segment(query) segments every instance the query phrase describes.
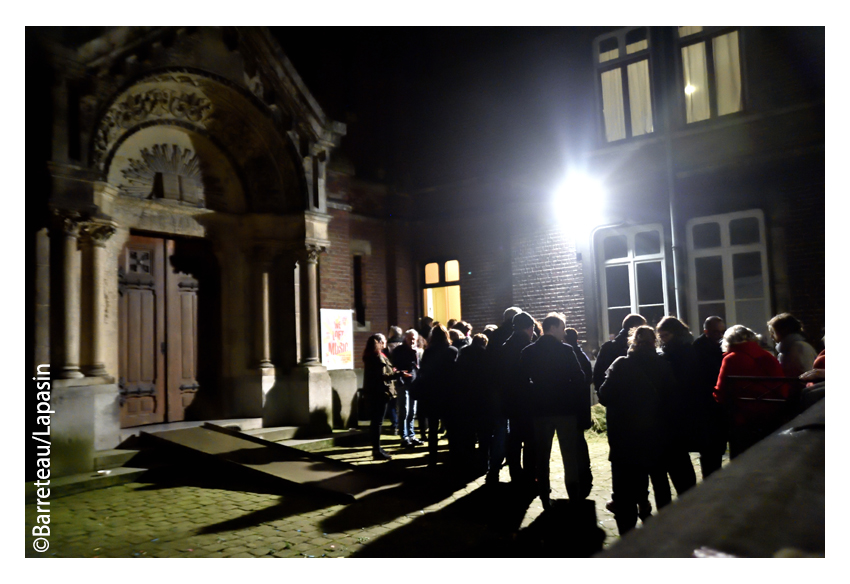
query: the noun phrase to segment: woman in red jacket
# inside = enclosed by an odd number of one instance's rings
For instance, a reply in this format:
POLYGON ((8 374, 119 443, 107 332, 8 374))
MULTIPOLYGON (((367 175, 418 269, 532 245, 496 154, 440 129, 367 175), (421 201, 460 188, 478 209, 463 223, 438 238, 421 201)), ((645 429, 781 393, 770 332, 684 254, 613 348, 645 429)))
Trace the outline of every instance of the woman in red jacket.
POLYGON ((767 402, 754 399, 765 396, 769 392, 769 399, 788 399, 790 389, 788 385, 774 382, 748 382, 729 380, 729 376, 766 377, 784 377, 784 371, 778 360, 771 354, 759 346, 756 333, 741 324, 729 328, 724 335, 722 348, 725 354, 713 396, 718 403, 727 405, 731 413, 730 444, 730 456, 734 458, 745 450, 771 433, 777 426, 777 402, 767 402))

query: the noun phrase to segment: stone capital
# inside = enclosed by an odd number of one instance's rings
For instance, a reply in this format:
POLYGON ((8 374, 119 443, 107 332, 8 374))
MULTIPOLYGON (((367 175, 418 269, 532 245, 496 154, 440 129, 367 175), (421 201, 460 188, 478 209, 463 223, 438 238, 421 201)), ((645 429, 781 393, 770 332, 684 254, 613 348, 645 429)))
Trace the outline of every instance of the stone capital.
POLYGON ((80 224, 80 243, 90 245, 97 247, 105 247, 108 240, 116 231, 116 227, 114 224, 95 221, 89 221, 80 224))
POLYGON ((57 212, 55 214, 56 219, 55 219, 57 228, 64 236, 77 239, 80 235, 81 225, 81 218, 79 214, 71 212, 57 212))
POLYGON ((327 252, 327 246, 319 244, 307 244, 304 249, 299 252, 300 259, 306 260, 307 263, 312 264, 317 264, 319 259, 320 254, 327 252))

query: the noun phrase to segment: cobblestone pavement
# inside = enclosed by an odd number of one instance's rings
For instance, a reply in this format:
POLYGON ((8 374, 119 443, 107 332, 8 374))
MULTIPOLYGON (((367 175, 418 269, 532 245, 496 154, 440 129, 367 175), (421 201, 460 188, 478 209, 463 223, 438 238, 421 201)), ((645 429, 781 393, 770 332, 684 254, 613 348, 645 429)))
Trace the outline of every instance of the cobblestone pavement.
MULTIPOLYGON (((477 557, 588 556, 618 540, 613 515, 603 507, 612 492, 607 440, 594 436, 589 438, 594 484, 588 503, 573 507, 569 501, 556 501, 553 510, 544 515, 540 501, 517 493, 509 483, 508 467, 502 469, 500 486, 484 486, 483 476, 468 483, 451 481, 444 465, 429 470, 424 447, 411 451, 400 449, 398 437, 386 436, 381 441, 395 459, 385 462, 373 462, 368 446, 337 447, 317 452, 358 465, 379 466, 405 477, 402 487, 380 492, 346 505, 312 493, 246 482, 237 478, 186 467, 148 475, 143 481, 58 498, 51 502, 50 549, 41 554, 33 551, 31 532, 36 513, 35 505, 26 505, 26 557, 370 557, 477 557)), ((552 499, 566 499, 560 453, 554 444, 551 468, 552 499)), ((700 478, 699 462, 694 455, 694 466, 700 478)), ((443 441, 441 455, 447 455, 443 441)))

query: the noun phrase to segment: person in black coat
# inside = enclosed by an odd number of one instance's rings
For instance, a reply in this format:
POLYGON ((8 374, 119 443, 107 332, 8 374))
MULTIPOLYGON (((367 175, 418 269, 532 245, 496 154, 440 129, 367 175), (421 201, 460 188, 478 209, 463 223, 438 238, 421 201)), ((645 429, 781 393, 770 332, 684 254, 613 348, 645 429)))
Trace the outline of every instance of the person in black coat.
POLYGON ((696 484, 696 476, 688 452, 698 450, 695 429, 695 400, 697 383, 698 363, 696 352, 693 347, 693 338, 687 326, 675 317, 666 316, 657 324, 657 331, 660 342, 660 354, 671 364, 676 382, 676 391, 662 403, 665 413, 665 422, 670 430, 670 437, 666 449, 666 467, 678 495, 680 496, 696 484))
POLYGON ((542 321, 542 336, 535 342, 521 350, 520 367, 523 379, 530 379, 526 399, 533 426, 534 451, 537 457, 535 462, 536 484, 544 509, 550 508, 550 488, 549 465, 553 439, 556 431, 564 468, 566 487, 570 500, 584 499, 589 495, 592 485, 592 478, 583 431, 590 426, 590 397, 585 376, 572 347, 564 342, 566 324, 563 315, 552 313, 542 321))
MULTIPOLYGON (((604 343, 600 348, 593 371, 593 378, 594 390, 598 393, 606 378, 606 371, 617 358, 626 356, 628 349, 628 340, 631 329, 639 326, 646 325, 646 320, 640 314, 629 314, 623 320, 621 329, 614 339, 604 343)), ((651 504, 648 502, 648 490, 641 504, 641 510, 640 515, 642 519, 651 515, 651 504)), ((606 504, 606 508, 613 513, 615 512, 615 504, 612 498, 606 504)))
POLYGON ((450 423, 452 434, 450 440, 453 444, 454 450, 452 451, 454 462, 461 468, 478 472, 487 468, 487 453, 489 453, 489 439, 483 405, 486 401, 489 388, 487 355, 486 348, 489 340, 482 334, 478 334, 471 338, 471 344, 463 348, 459 351, 455 369, 455 389, 453 403, 454 407, 447 415, 452 418, 450 423), (479 443, 478 457, 475 450, 476 439, 479 443))
MULTIPOLYGON (((428 434, 429 466, 435 466, 437 462, 438 442, 438 428, 440 419, 445 417, 446 408, 449 404, 453 387, 454 369, 458 353, 457 349, 450 345, 448 331, 443 325, 439 324, 431 329, 428 341, 428 347, 424 352, 421 360, 419 376, 414 384, 414 397, 418 400, 428 422, 428 434)), ((447 429, 451 436, 451 428, 447 429)))
POLYGON ((586 386, 588 395, 590 395, 593 378, 593 369, 589 358, 580 347, 578 341, 578 333, 576 329, 572 328, 565 329, 564 342, 572 347, 575 354, 585 376, 586 386))
POLYGON ((646 320, 640 314, 629 314, 624 318, 621 329, 614 339, 606 342, 601 346, 597 357, 593 372, 593 381, 595 390, 598 392, 605 380, 605 375, 607 370, 616 359, 627 354, 628 346, 628 338, 631 329, 638 326, 646 325, 646 320))
POLYGON ((414 423, 417 407, 417 402, 411 394, 410 389, 419 371, 419 355, 416 347, 418 339, 418 333, 413 329, 409 329, 404 335, 402 342, 392 351, 391 358, 392 365, 399 371, 405 371, 411 374, 411 378, 401 378, 397 386, 398 393, 397 398, 399 412, 398 416, 402 446, 413 447, 424 444, 416 437, 414 423))
POLYGON ((393 458, 380 447, 380 432, 389 402, 396 395, 395 380, 404 377, 410 377, 409 373, 396 371, 383 353, 386 343, 386 338, 381 334, 373 334, 367 341, 362 358, 364 365, 364 373, 363 390, 371 415, 370 433, 373 451, 373 457, 377 460, 388 460, 393 458))
POLYGON ((486 483, 491 485, 499 483, 499 474, 505 459, 508 430, 508 424, 502 401, 502 393, 503 389, 500 377, 499 356, 502 347, 513 331, 512 322, 513 317, 523 311, 517 307, 508 307, 503 314, 503 321, 501 325, 487 334, 489 341, 486 354, 489 391, 483 404, 485 418, 489 427, 487 431, 490 451, 488 457, 488 463, 486 483))
POLYGON ((532 421, 526 394, 528 387, 528 378, 523 378, 520 368, 520 357, 522 350, 533 341, 534 320, 529 314, 522 312, 512 318, 513 333, 497 352, 496 368, 501 391, 503 411, 508 419, 508 431, 506 453, 512 483, 518 486, 532 488, 535 478, 534 466, 535 462, 532 421))
POLYGON ((723 357, 721 345, 726 327, 724 321, 718 316, 710 316, 705 320, 702 334, 694 341, 693 346, 697 356, 698 365, 695 401, 694 400, 696 430, 701 471, 703 480, 721 467, 728 439, 723 409, 713 398, 713 392, 718 379, 723 357))
POLYGON ((662 404, 677 388, 671 365, 656 353, 657 338, 654 330, 646 325, 632 329, 627 355, 619 358, 608 369, 605 381, 597 391, 600 401, 606 408, 609 449, 609 460, 611 464, 615 518, 621 536, 636 526, 639 504, 644 500, 648 485, 648 477, 652 480, 657 507, 660 509, 670 503, 671 495, 665 465, 665 450, 668 439, 662 404))

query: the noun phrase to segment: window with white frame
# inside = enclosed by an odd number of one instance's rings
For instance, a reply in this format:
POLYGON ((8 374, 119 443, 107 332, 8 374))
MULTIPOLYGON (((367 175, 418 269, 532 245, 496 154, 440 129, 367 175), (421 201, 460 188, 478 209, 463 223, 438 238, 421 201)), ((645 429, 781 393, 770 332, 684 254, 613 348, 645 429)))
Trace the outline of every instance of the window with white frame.
POLYGON ((599 37, 594 41, 595 56, 602 106, 602 122, 606 141, 610 142, 654 132, 651 89, 650 82, 649 36, 647 27, 627 28, 599 37))
POLYGON ((598 235, 598 252, 603 313, 603 329, 610 338, 619 331, 623 320, 629 313, 640 313, 652 327, 668 312, 667 284, 665 264, 665 248, 662 225, 651 224, 605 230, 598 235))
POLYGON ((681 54, 682 87, 684 92, 686 123, 697 122, 743 110, 741 65, 739 43, 739 31, 723 27, 679 26, 678 31, 681 54))
POLYGON ((443 262, 433 262, 425 265, 424 274, 423 304, 424 314, 445 325, 450 318, 461 320, 460 289, 460 269, 458 260, 450 260, 443 262))
POLYGON ((692 328, 699 328, 708 316, 721 316, 729 327, 740 323, 757 332, 763 332, 770 317, 769 285, 765 230, 763 213, 759 209, 697 218, 689 221, 686 226, 689 263, 689 315, 692 328))

